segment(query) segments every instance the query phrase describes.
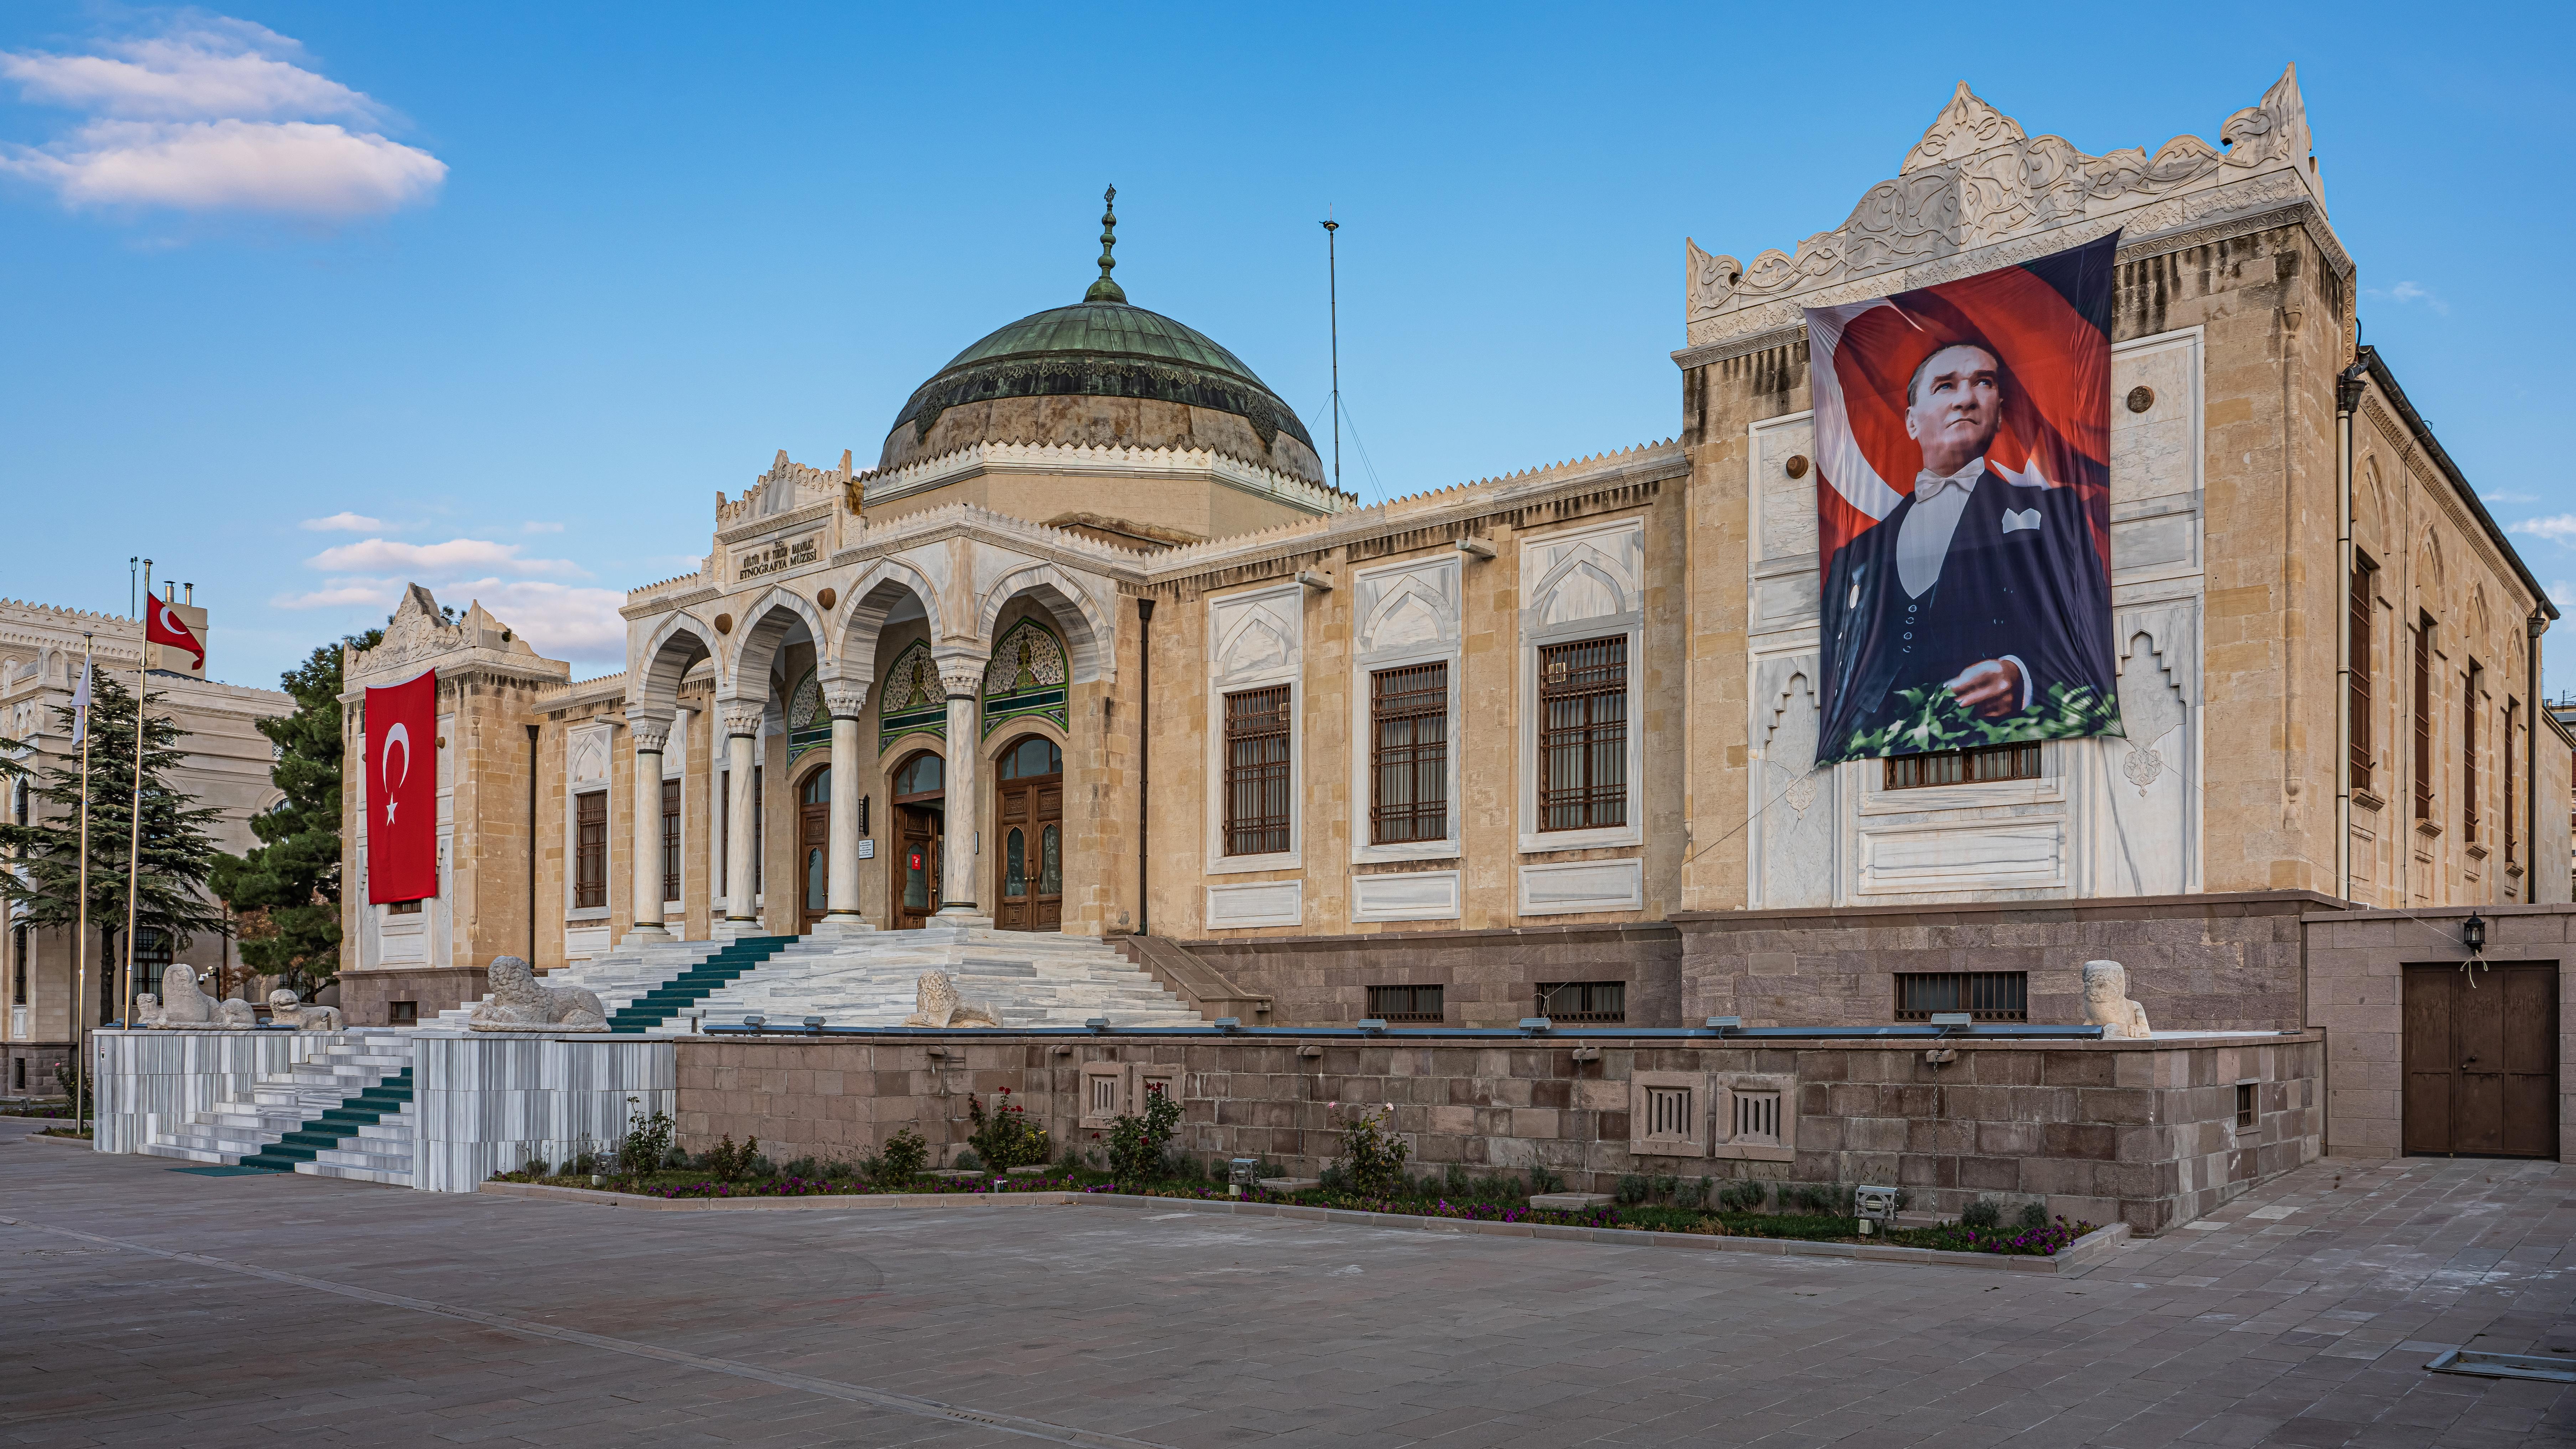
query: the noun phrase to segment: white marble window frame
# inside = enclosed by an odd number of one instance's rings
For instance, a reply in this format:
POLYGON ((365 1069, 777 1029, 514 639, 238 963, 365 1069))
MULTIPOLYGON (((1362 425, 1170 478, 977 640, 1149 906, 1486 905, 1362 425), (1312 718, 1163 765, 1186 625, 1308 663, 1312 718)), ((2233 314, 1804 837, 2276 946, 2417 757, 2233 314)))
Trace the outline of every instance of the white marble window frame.
POLYGON ((1516 665, 1519 724, 1515 735, 1520 854, 1527 855, 1643 844, 1642 795, 1644 720, 1642 688, 1645 671, 1642 596, 1645 585, 1644 518, 1633 517, 1527 535, 1518 540, 1523 598, 1541 581, 1528 576, 1535 548, 1591 538, 1635 534, 1639 541, 1638 610, 1539 627, 1528 622, 1536 603, 1525 604, 1516 665), (1626 824, 1556 832, 1540 830, 1538 736, 1540 728, 1537 659, 1545 646, 1615 636, 1626 638, 1626 824))
POLYGON ((603 872, 607 898, 613 901, 615 873, 618 859, 617 834, 621 817, 614 785, 618 727, 613 720, 591 720, 570 727, 565 732, 564 762, 559 789, 562 807, 563 862, 562 901, 567 932, 576 924, 604 921, 610 918, 611 905, 578 908, 578 796, 595 792, 604 793, 606 817, 603 872), (597 778, 574 779, 572 764, 576 751, 595 739, 602 744, 603 773, 597 778))
POLYGON ((1305 698, 1302 677, 1302 621, 1305 587, 1293 582, 1209 598, 1207 602, 1208 668, 1204 874, 1213 875, 1300 869, 1306 808, 1302 715, 1305 698), (1286 850, 1245 855, 1227 855, 1225 821, 1226 765, 1225 712, 1228 695, 1283 684, 1289 688, 1290 840, 1286 850), (1295 630, 1285 662, 1269 668, 1224 675, 1219 669, 1220 619, 1230 607, 1283 601, 1287 607, 1280 611, 1295 630))
MULTIPOLYGON (((1380 649, 1355 648, 1351 692, 1351 798, 1354 803, 1350 864, 1366 864, 1456 857, 1460 854, 1462 769, 1459 742, 1463 680, 1463 568, 1455 552, 1446 555, 1416 556, 1351 573, 1354 599, 1373 580, 1434 573, 1445 578, 1447 611, 1441 622, 1446 640, 1380 649), (1373 801, 1374 745, 1370 703, 1371 676, 1378 671, 1430 663, 1447 664, 1447 736, 1444 833, 1439 840, 1382 844, 1370 843, 1369 802, 1373 801)), ((1354 913, 1354 919, 1444 919, 1452 917, 1362 917, 1354 913)), ((1368 621, 1353 619, 1355 641, 1368 621)))
POLYGON ((678 894, 663 901, 667 920, 673 908, 684 907, 688 883, 691 874, 689 864, 692 839, 687 823, 685 783, 689 732, 697 712, 683 705, 676 710, 662 758, 662 780, 667 782, 676 780, 682 782, 679 822, 680 835, 679 846, 678 894))

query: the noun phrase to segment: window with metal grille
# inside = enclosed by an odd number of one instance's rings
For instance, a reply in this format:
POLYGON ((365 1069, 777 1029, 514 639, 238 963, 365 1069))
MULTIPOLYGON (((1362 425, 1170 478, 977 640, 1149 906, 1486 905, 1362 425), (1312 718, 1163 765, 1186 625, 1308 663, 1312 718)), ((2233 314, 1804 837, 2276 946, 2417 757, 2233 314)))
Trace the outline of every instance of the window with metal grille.
POLYGON ((1893 790, 1944 785, 2040 778, 2042 753, 2038 743, 2020 743, 1957 751, 1886 758, 1883 762, 1883 788, 1893 790))
POLYGON ((1539 804, 1542 832, 1626 825, 1626 804, 1628 644, 1624 635, 1540 648, 1537 661, 1541 709, 1539 804))
POLYGON ((1895 977, 1895 1021, 1923 1021, 1938 1013, 1966 1012, 1979 1021, 2027 1021, 2027 973, 2020 971, 1990 972, 1899 973, 1895 977))
POLYGON ((1380 844, 1440 840, 1447 836, 1446 766, 1448 737, 1447 663, 1441 662, 1376 671, 1371 674, 1371 843, 1380 844))
POLYGON ((1647 1116, 1646 1136, 1662 1138, 1686 1138, 1692 1136, 1695 1125, 1692 1110, 1694 1092, 1688 1087, 1648 1086, 1644 1091, 1647 1116))
POLYGON ((2515 808, 2514 739, 2518 702, 2509 698, 2503 708, 2499 744, 2502 761, 2502 826, 2504 856, 2508 864, 2516 860, 2517 844, 2517 819, 2515 808))
POLYGON ((1624 1022, 1625 981, 1605 982, 1539 983, 1536 988, 1536 1014, 1556 1022, 1624 1022))
POLYGON ((21 924, 12 930, 12 1005, 29 1005, 29 928, 21 924))
POLYGON ((2241 1083, 2235 1087, 2235 1123, 2240 1128, 2250 1128, 2256 1126, 2259 1119, 2256 1083, 2241 1083))
POLYGON ((1439 1022, 1445 1019, 1443 986, 1437 985, 1391 985, 1367 987, 1368 1016, 1391 1022, 1439 1022))
POLYGON ((667 779, 663 782, 661 803, 663 900, 673 903, 681 899, 682 883, 681 842, 681 822, 682 780, 667 779))
POLYGON ((2462 711, 2462 825, 2464 841, 2477 841, 2480 822, 2478 784, 2478 747, 2480 710, 2478 700, 2483 688, 2483 669, 2474 659, 2467 664, 2462 711))
POLYGON ((1225 729, 1226 765, 1224 835, 1227 856, 1284 852, 1290 848, 1292 799, 1290 687, 1281 685, 1225 695, 1225 729))
POLYGON ((1781 1118, 1781 1101, 1779 1092, 1739 1091, 1732 1092, 1733 1107, 1730 1139, 1735 1142, 1776 1145, 1779 1139, 1781 1118))
POLYGON ((2372 629, 2372 576, 2378 566, 2356 548, 2349 587, 2348 612, 2349 688, 2349 761, 2350 788, 2357 791, 2369 791, 2373 774, 2371 641, 2372 629))
POLYGON ((604 908, 607 903, 607 809, 605 792, 587 792, 575 796, 576 837, 575 909, 604 908))
POLYGON ((2422 613, 2413 640, 2414 818, 2427 823, 2433 820, 2434 788, 2432 641, 2434 622, 2429 613, 2422 613))

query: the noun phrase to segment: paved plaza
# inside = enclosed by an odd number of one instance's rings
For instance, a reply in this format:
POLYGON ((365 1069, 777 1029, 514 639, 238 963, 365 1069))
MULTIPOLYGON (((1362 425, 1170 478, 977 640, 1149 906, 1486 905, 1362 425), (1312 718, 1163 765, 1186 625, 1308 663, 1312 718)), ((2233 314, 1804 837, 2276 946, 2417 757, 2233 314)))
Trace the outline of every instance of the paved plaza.
POLYGON ((2576 1355, 2576 1172, 2543 1162, 2326 1162, 2281 1179, 2216 1216, 2069 1277, 1394 1231, 1330 1224, 1104 1208, 647 1213, 491 1196, 438 1195, 302 1176, 207 1177, 21 1137, 36 1124, 0 1120, 0 1230, 9 1368, 0 1379, 0 1442, 46 1445, 324 1443, 1553 1446, 1568 1445, 2489 1446, 2576 1443, 2576 1389, 2424 1372, 2442 1347, 2576 1355))

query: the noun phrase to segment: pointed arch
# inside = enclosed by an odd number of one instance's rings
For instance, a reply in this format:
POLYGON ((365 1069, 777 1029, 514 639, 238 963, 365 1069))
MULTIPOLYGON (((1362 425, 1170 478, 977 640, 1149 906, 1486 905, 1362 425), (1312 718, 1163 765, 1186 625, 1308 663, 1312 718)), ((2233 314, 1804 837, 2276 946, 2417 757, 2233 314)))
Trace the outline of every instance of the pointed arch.
POLYGON ((730 689, 722 692, 731 697, 766 697, 769 668, 796 622, 802 622, 815 645, 819 665, 830 660, 828 632, 818 607, 810 600, 790 590, 774 586, 764 591, 742 614, 727 672, 730 689))
POLYGON ((825 678, 874 679, 881 673, 876 653, 887 617, 908 597, 918 602, 925 614, 930 640, 945 638, 939 590, 920 569, 900 558, 885 557, 872 562, 850 586, 833 658, 834 668, 826 673, 825 678))
POLYGON ((628 662, 628 705, 663 711, 674 706, 679 685, 691 668, 704 659, 713 662, 719 694, 727 677, 722 656, 710 644, 719 637, 711 627, 691 613, 680 611, 667 615, 628 662))
POLYGON ((976 636, 989 644, 999 614, 1010 601, 1024 594, 1035 598, 1047 612, 1064 639, 1074 684, 1115 679, 1114 622, 1099 606, 1088 589, 1059 566, 1041 560, 1011 570, 986 591, 979 603, 976 636))

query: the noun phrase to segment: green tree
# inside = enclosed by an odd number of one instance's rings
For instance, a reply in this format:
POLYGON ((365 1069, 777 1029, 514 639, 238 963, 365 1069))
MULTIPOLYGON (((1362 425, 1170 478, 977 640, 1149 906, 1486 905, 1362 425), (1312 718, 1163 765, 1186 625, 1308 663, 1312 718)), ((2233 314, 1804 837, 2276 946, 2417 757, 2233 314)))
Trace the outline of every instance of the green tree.
MULTIPOLYGON (((221 815, 170 783, 183 758, 180 727, 146 708, 143 732, 139 872, 135 872, 135 922, 138 930, 162 933, 180 950, 197 935, 229 935, 231 925, 206 893, 217 850, 207 828, 221 815)), ((89 869, 87 914, 102 936, 103 999, 121 1001, 103 988, 122 964, 136 768, 136 698, 114 674, 100 673, 94 680, 89 725, 89 869)), ((79 813, 82 793, 81 757, 77 749, 43 768, 32 793, 45 808, 26 825, 0 824, 0 843, 18 858, 21 874, 0 873, 0 897, 25 907, 27 921, 39 929, 74 928, 81 913, 79 813)), ((55 708, 67 735, 73 711, 66 704, 55 708)), ((158 991, 158 982, 136 981, 134 991, 158 991)))
POLYGON ((263 844, 240 856, 219 853, 213 874, 213 889, 237 911, 249 915, 239 951, 246 966, 309 999, 334 979, 339 968, 342 839, 341 820, 344 753, 342 694, 344 647, 369 649, 382 641, 381 629, 316 648, 307 661, 280 677, 285 691, 298 703, 294 713, 256 722, 278 750, 271 780, 286 797, 277 807, 250 820, 252 832, 263 844))

